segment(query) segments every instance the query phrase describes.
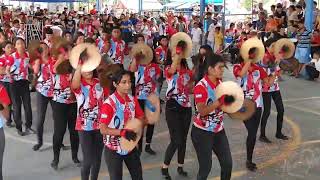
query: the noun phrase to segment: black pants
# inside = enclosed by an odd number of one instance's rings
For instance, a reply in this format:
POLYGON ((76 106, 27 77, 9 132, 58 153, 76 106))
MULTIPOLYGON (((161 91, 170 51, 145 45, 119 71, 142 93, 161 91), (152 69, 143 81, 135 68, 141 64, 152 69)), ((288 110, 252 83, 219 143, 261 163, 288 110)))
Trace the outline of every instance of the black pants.
POLYGON ((12 98, 13 106, 14 119, 16 126, 17 129, 22 131, 21 109, 22 102, 23 104, 25 115, 25 120, 26 120, 25 124, 26 128, 31 128, 32 124, 32 118, 31 99, 30 95, 29 82, 26 80, 21 80, 19 81, 14 81, 11 85, 12 98))
POLYGON ((231 176, 232 168, 232 158, 227 137, 224 130, 223 130, 218 133, 216 133, 205 131, 193 126, 191 133, 192 142, 194 146, 197 156, 199 164, 199 169, 197 177, 197 180, 206 180, 211 170, 212 164, 212 151, 215 153, 219 161, 221 168, 221 180, 230 180, 231 176))
POLYGON ((0 128, 0 180, 3 180, 2 169, 3 160, 5 145, 5 138, 4 129, 2 128, 0 128))
POLYGON ((314 80, 315 78, 319 78, 319 71, 316 71, 318 70, 314 67, 308 65, 304 68, 306 68, 306 71, 308 75, 310 80, 314 80))
POLYGON ((95 130, 91 131, 79 131, 79 137, 82 150, 83 154, 83 160, 81 170, 81 180, 89 180, 89 177, 91 173, 91 180, 97 180, 98 178, 99 172, 100 170, 102 153, 104 145, 103 142, 103 138, 99 130, 95 130))
MULTIPOLYGON (((0 82, 5 88, 11 100, 12 100, 12 95, 10 94, 12 94, 11 90, 10 86, 11 87, 9 82, 1 82, 0 80, 0 82)), ((12 123, 12 117, 11 117, 13 113, 12 110, 12 106, 8 107, 10 108, 9 115, 9 120, 8 118, 7 123, 12 123)))
POLYGON ((109 172, 110 180, 122 180, 123 172, 123 161, 124 161, 129 171, 132 180, 143 180, 142 173, 142 168, 139 154, 137 149, 136 148, 128 154, 126 155, 121 155, 107 148, 105 148, 105 160, 109 172))
POLYGON ((180 164, 184 164, 184 161, 186 149, 186 145, 187 137, 191 121, 192 111, 191 107, 189 108, 182 107, 182 106, 178 104, 175 100, 171 99, 167 101, 166 108, 166 119, 169 131, 170 137, 170 143, 167 148, 165 153, 164 164, 166 165, 170 165, 171 160, 176 151, 177 149, 178 151, 178 163, 180 164))
POLYGON ((67 125, 69 130, 71 146, 72 154, 72 158, 77 158, 78 151, 79 147, 79 137, 77 132, 75 129, 76 120, 77 112, 77 105, 76 103, 70 104, 64 104, 52 101, 53 116, 54 124, 53 143, 54 161, 60 162, 59 161, 60 151, 67 125))
POLYGON ((263 108, 257 108, 256 111, 252 117, 248 120, 244 121, 245 126, 248 132, 248 135, 246 140, 247 158, 248 161, 252 162, 252 158, 255 145, 256 141, 256 137, 260 122, 261 115, 262 109, 263 108))
POLYGON ((262 93, 264 106, 263 114, 261 120, 261 126, 260 130, 261 132, 261 136, 265 136, 265 131, 268 119, 270 114, 271 106, 271 98, 272 98, 276 106, 277 112, 277 129, 276 134, 282 134, 281 132, 283 124, 284 108, 282 99, 280 91, 275 91, 273 92, 264 92, 262 93))
POLYGON ((235 47, 231 48, 230 48, 229 52, 231 56, 231 62, 232 64, 236 64, 238 62, 236 58, 236 55, 240 54, 239 53, 239 49, 235 47))
POLYGON ((37 122, 36 126, 38 142, 40 144, 44 143, 43 142, 43 128, 45 120, 48 103, 52 104, 51 103, 52 99, 53 98, 47 97, 38 92, 37 93, 37 97, 36 95, 37 101, 37 122))
MULTIPOLYGON (((151 143, 154 132, 154 125, 149 125, 151 124, 147 125, 146 139, 146 143, 149 144, 151 143)), ((142 135, 140 140, 139 141, 139 151, 142 152, 143 140, 143 134, 144 134, 142 131, 142 135)), ((142 109, 143 111, 145 107, 145 100, 138 100, 139 104, 142 109)))

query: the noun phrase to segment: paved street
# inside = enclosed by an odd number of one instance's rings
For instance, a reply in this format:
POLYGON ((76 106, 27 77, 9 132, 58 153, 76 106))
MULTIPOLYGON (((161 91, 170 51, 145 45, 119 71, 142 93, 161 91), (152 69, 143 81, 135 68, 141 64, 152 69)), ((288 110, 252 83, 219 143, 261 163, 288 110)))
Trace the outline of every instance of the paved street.
MULTIPOLYGON (((225 126, 231 148, 233 159, 233 179, 240 180, 256 179, 263 180, 289 180, 300 179, 309 180, 319 179, 320 173, 320 94, 320 83, 297 79, 288 76, 284 76, 280 86, 285 106, 285 117, 284 132, 291 137, 289 141, 280 141, 275 138, 276 122, 275 113, 272 113, 267 126, 267 135, 273 143, 270 145, 262 144, 258 140, 254 156, 254 160, 259 166, 259 170, 255 173, 247 172, 245 168, 245 143, 246 131, 244 125, 240 122, 230 120, 226 114, 225 126)), ((5 180, 76 180, 80 179, 80 169, 72 163, 70 150, 62 152, 58 171, 51 170, 50 163, 53 157, 51 145, 53 121, 51 108, 49 105, 45 127, 44 136, 45 144, 40 152, 33 152, 32 147, 36 142, 36 135, 31 135, 24 137, 19 137, 14 129, 5 128, 6 140, 6 145, 3 171, 5 180)), ((164 153, 169 139, 167 126, 164 119, 164 111, 161 120, 156 126, 152 146, 158 155, 153 156, 143 153, 141 157, 144 171, 144 180, 161 180, 160 167, 164 157, 164 153)), ((177 175, 176 170, 176 156, 170 168, 170 173, 174 180, 194 180, 198 169, 198 165, 195 152, 189 134, 188 137, 187 150, 185 167, 189 174, 189 178, 182 178, 177 175)), ((220 167, 214 155, 210 179, 219 179, 220 167)), ((103 159, 102 163, 100 179, 108 179, 106 166, 103 159)), ((226 70, 226 79, 234 79, 230 70, 226 70)), ((36 120, 36 107, 33 103, 34 121, 36 120)), ((131 179, 125 168, 125 180, 131 179)), ((64 144, 69 144, 68 134, 66 134, 64 144)), ((81 159, 81 149, 79 153, 81 159)))

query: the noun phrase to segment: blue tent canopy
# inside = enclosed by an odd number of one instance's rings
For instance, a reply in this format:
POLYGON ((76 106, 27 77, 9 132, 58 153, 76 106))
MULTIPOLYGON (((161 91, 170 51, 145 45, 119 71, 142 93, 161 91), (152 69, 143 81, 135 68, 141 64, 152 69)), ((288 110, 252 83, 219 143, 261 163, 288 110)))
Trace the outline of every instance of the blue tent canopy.
MULTIPOLYGON (((21 1, 29 2, 45 2, 50 3, 65 2, 88 2, 88 0, 23 0, 21 1)), ((9 0, 12 1, 19 1, 21 0, 9 0)))

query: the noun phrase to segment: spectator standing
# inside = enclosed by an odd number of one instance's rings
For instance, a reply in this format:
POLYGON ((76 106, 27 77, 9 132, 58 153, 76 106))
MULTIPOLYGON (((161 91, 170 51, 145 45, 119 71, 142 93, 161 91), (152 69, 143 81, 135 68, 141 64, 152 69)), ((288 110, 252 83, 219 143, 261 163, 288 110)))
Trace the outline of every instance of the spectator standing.
POLYGON ((193 42, 192 47, 193 45, 192 51, 192 55, 194 55, 198 53, 201 45, 202 34, 202 30, 199 28, 199 24, 196 22, 195 21, 193 29, 191 30, 192 42, 193 42))

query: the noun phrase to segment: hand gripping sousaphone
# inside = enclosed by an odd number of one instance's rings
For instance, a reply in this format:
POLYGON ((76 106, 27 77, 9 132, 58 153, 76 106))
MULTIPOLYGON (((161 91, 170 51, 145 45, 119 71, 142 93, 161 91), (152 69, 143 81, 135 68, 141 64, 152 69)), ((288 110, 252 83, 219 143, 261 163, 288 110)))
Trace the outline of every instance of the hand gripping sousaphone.
POLYGON ((263 59, 265 53, 265 49, 264 45, 261 40, 260 40, 257 38, 251 38, 247 40, 242 44, 240 51, 240 54, 243 59, 245 62, 250 61, 253 63, 255 63, 263 59))
POLYGON ((244 94, 242 88, 236 83, 232 81, 225 81, 227 82, 223 82, 217 86, 216 91, 216 95, 217 99, 224 95, 230 95, 234 97, 235 101, 231 105, 225 106, 226 105, 221 106, 221 108, 224 112, 229 113, 234 113, 240 110, 243 104, 244 98, 244 94))
POLYGON ((160 101, 158 96, 154 94, 150 94, 147 98, 145 102, 145 108, 144 110, 145 114, 148 124, 154 124, 160 120, 160 101))
POLYGON ((120 143, 121 149, 127 151, 131 151, 135 148, 138 143, 140 139, 142 134, 142 130, 143 124, 141 120, 134 118, 133 118, 126 123, 124 128, 126 129, 133 130, 137 135, 137 137, 135 141, 130 141, 122 137, 120 139, 120 143))
POLYGON ((130 52, 130 56, 132 59, 135 58, 138 64, 146 65, 150 64, 153 58, 153 52, 151 48, 147 45, 143 43, 138 43, 140 44, 135 44, 132 48, 130 52))
POLYGON ((188 58, 191 56, 192 48, 192 41, 189 35, 183 32, 179 32, 175 34, 170 38, 170 42, 169 47, 172 53, 172 56, 176 56, 177 55, 181 58, 187 59, 188 58))
POLYGON ((84 72, 90 72, 97 68, 99 65, 101 61, 101 56, 98 49, 95 45, 88 43, 83 43, 76 46, 71 50, 69 58, 71 66, 75 69, 76 69, 79 63, 79 61, 83 61, 80 63, 84 63, 82 65, 81 71, 84 72))
POLYGON ((245 121, 251 118, 255 112, 256 110, 256 105, 254 101, 249 99, 244 99, 244 101, 242 107, 238 111, 234 113, 230 113, 228 114, 230 118, 242 121, 245 121))
POLYGON ((283 38, 281 39, 276 42, 275 41, 274 50, 274 54, 277 58, 278 57, 281 55, 279 54, 283 54, 283 59, 288 59, 292 57, 295 51, 295 46, 293 42, 286 38, 283 38))

